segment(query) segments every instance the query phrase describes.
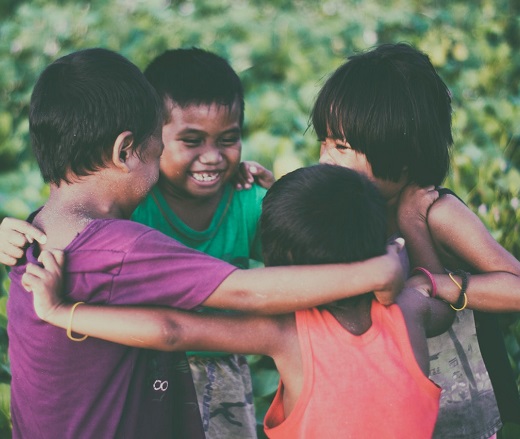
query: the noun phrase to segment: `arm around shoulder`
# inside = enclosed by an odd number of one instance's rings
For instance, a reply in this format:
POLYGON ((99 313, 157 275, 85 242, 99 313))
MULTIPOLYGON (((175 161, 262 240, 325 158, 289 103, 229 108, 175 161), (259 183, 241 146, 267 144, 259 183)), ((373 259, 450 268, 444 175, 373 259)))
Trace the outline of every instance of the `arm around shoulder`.
POLYGON ((391 246, 387 254, 364 261, 347 264, 339 264, 308 266, 272 267, 244 270, 236 270, 227 277, 206 300, 203 305, 218 308, 237 310, 262 314, 279 314, 312 307, 344 298, 363 294, 369 291, 374 291, 379 301, 385 305, 391 304, 401 289, 403 281, 403 272, 398 254, 401 246, 391 246))

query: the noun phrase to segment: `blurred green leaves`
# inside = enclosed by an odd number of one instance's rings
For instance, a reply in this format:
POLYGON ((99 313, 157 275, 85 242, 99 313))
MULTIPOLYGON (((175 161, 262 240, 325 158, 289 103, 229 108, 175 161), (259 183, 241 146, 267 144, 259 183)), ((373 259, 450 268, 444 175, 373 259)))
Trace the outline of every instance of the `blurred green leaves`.
MULTIPOLYGON (((118 51, 143 68, 157 55, 168 48, 197 46, 214 51, 228 59, 241 76, 246 91, 246 114, 244 130, 244 158, 257 160, 276 171, 278 176, 296 167, 316 162, 319 148, 313 132, 307 129, 310 108, 322 82, 348 55, 380 43, 407 41, 426 52, 453 93, 454 129, 453 167, 446 184, 458 193, 482 219, 497 240, 516 256, 520 257, 519 204, 520 192, 520 3, 516 0, 394 0, 390 2, 359 0, 327 0, 320 2, 308 0, 271 0, 260 2, 248 0, 99 0, 85 1, 5 0, 0 6, 0 217, 8 215, 24 218, 46 198, 49 190, 41 181, 30 150, 27 115, 31 90, 41 70, 57 57, 79 49, 100 46, 118 51)), ((256 389, 272 388, 272 368, 259 361, 252 363, 257 372, 256 389)), ((520 340, 519 316, 512 316, 506 328, 510 348, 520 340)), ((517 351, 510 353, 518 377, 520 359, 517 351)))

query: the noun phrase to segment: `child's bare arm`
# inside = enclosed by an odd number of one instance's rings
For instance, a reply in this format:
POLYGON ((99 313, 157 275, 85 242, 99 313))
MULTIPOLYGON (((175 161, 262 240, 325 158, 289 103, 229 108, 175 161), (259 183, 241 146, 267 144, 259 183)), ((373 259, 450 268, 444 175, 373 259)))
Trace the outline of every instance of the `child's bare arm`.
MULTIPOLYGON (((431 236, 438 246, 446 250, 451 259, 450 267, 467 269, 480 274, 473 274, 470 278, 467 291, 468 307, 474 309, 493 312, 515 312, 520 311, 520 262, 499 244, 494 239, 477 216, 454 196, 446 195, 440 199, 431 207, 428 219, 431 236)), ((459 288, 446 275, 434 275, 439 287, 439 296, 451 303, 455 303, 459 295, 459 288)))
POLYGON ((22 257, 24 253, 24 248, 35 240, 41 244, 45 244, 46 240, 45 234, 27 222, 22 220, 7 217, 0 223, 0 263, 10 266, 16 265, 18 259, 22 257))
POLYGON ((256 162, 250 161, 245 161, 240 163, 239 168, 235 176, 235 186, 237 190, 246 189, 250 189, 253 183, 255 182, 265 189, 269 189, 275 181, 273 173, 261 165, 256 162))
POLYGON ((437 295, 436 298, 431 297, 433 287, 431 282, 424 274, 420 273, 407 280, 403 289, 404 294, 401 294, 396 301, 402 309, 410 306, 414 311, 414 316, 420 319, 421 325, 424 326, 426 338, 434 337, 446 331, 451 325, 455 316, 455 312, 446 301, 440 299, 439 288, 437 284, 436 291, 437 295))
POLYGON ((441 300, 430 297, 431 291, 431 285, 427 278, 422 279, 422 276, 414 276, 406 282, 405 287, 396 300, 403 314, 414 353, 417 361, 425 374, 428 375, 429 370, 429 359, 428 348, 426 338, 433 337, 439 335, 444 332, 450 327, 454 320, 455 312, 447 303, 441 300))
POLYGON ((398 224, 401 232, 406 241, 406 245, 412 267, 420 266, 425 268, 434 273, 443 273, 443 267, 438 257, 429 231, 427 219, 430 207, 435 203, 439 196, 434 186, 430 186, 423 188, 412 184, 405 187, 402 192, 399 199, 398 214, 398 224))
POLYGON ((29 263, 22 280, 24 287, 33 294, 33 300, 36 313, 44 321, 65 329, 70 325, 72 331, 113 342, 130 346, 168 351, 189 350, 215 350, 229 352, 261 354, 273 356, 283 351, 282 347, 286 342, 284 335, 287 331, 287 326, 293 324, 291 316, 268 317, 252 316, 225 316, 205 315, 158 307, 104 306, 82 304, 73 310, 73 304, 65 302, 58 292, 61 290, 61 267, 63 263, 63 253, 43 251, 40 258, 44 268, 29 263))
POLYGON ((355 263, 343 264, 307 266, 273 267, 245 270, 236 270, 207 298, 203 305, 212 307, 252 312, 258 314, 279 314, 307 308, 372 291, 374 291, 379 302, 385 305, 393 303, 403 285, 403 271, 398 253, 402 248, 402 243, 397 243, 389 246, 386 255, 355 263))

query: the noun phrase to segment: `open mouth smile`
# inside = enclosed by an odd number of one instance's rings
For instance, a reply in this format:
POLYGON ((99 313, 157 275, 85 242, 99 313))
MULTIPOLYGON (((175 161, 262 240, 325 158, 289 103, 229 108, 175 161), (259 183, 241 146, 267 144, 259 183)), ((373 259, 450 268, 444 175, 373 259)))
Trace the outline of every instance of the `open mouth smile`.
POLYGON ((197 181, 203 183, 210 183, 215 181, 220 177, 221 173, 219 172, 191 172, 190 175, 197 181))

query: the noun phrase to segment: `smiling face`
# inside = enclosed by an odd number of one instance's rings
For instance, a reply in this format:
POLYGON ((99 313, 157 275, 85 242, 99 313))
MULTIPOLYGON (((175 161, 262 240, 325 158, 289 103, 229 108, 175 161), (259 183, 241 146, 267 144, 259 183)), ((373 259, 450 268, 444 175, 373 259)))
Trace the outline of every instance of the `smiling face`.
POLYGON ((404 172, 400 180, 396 182, 375 177, 373 173, 371 164, 368 161, 366 155, 353 149, 348 142, 327 137, 320 145, 320 163, 336 165, 348 168, 366 176, 369 180, 373 182, 385 199, 389 202, 399 196, 400 192, 406 183, 407 179, 406 172, 404 172))
POLYGON ((163 127, 162 133, 164 148, 160 165, 161 174, 159 184, 164 194, 183 199, 220 197, 225 183, 233 176, 240 162, 241 144, 240 107, 237 102, 231 109, 216 104, 206 105, 191 105, 185 108, 175 105, 171 106, 169 121, 163 127))

